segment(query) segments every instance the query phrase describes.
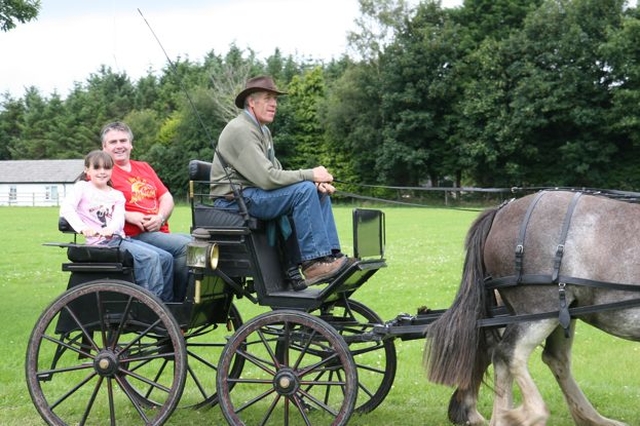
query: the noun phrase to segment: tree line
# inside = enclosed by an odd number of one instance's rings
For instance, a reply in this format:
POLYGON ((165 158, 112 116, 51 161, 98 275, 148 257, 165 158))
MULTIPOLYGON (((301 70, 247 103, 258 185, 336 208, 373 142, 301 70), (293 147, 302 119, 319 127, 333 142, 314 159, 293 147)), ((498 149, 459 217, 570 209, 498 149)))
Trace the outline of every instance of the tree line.
POLYGON ((19 99, 4 93, 0 106, 0 160, 81 158, 99 145, 99 130, 108 121, 125 120, 134 130, 134 157, 152 163, 175 194, 185 194, 189 159, 211 160, 217 137, 228 120, 238 113, 232 101, 248 77, 269 73, 288 94, 280 99, 277 117, 271 128, 278 157, 289 169, 326 165, 348 190, 350 183, 393 186, 468 186, 491 187, 536 186, 571 186, 636 190, 640 188, 640 168, 635 165, 640 154, 640 17, 636 7, 629 7, 624 0, 465 0, 463 6, 448 10, 435 0, 426 0, 411 8, 404 0, 361 0, 357 30, 348 35, 350 51, 330 62, 283 56, 278 48, 264 60, 250 50, 231 45, 226 53, 210 52, 198 61, 179 58, 169 60, 163 69, 134 81, 125 73, 103 66, 63 97, 57 93, 46 95, 31 86, 19 99))

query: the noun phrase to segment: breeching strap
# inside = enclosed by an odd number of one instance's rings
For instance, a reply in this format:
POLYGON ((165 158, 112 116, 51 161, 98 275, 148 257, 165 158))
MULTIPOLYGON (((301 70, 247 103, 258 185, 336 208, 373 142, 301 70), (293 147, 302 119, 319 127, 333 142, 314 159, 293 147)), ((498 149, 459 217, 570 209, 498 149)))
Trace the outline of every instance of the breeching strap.
POLYGON ((570 336, 569 331, 571 317, 566 299, 566 282, 558 282, 559 273, 565 245, 566 239, 574 211, 578 201, 582 194, 581 192, 576 192, 573 197, 565 215, 564 221, 556 252, 552 277, 552 282, 558 284, 559 296, 559 323, 563 327, 566 338, 570 336))
POLYGON ((528 207, 523 221, 521 225, 517 243, 516 242, 515 255, 516 285, 520 283, 522 278, 523 270, 524 244, 526 233, 527 228, 530 218, 537 203, 540 199, 547 191, 540 191, 535 197, 528 207))

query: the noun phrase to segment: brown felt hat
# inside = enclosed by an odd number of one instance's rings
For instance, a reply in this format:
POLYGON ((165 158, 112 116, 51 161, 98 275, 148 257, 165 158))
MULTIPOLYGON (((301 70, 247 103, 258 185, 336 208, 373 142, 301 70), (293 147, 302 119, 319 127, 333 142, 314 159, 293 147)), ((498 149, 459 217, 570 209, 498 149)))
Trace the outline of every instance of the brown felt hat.
POLYGON ((279 95, 283 95, 287 93, 278 90, 272 78, 267 76, 259 76, 249 79, 246 83, 245 88, 236 96, 235 101, 235 105, 239 108, 244 108, 244 102, 246 97, 252 93, 263 91, 271 92, 279 95))

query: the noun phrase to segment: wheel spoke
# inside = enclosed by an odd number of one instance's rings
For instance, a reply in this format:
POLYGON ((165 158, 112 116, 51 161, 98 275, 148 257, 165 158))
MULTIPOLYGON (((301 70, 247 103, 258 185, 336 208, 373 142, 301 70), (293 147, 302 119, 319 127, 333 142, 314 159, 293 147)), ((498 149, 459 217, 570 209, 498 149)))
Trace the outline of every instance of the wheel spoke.
POLYGON ((53 410, 63 402, 81 388, 92 379, 97 375, 92 371, 86 378, 73 387, 52 404, 50 404, 50 408, 53 410))
MULTIPOLYGON (((264 416, 261 421, 259 425, 266 425, 268 421, 271 417, 276 409, 277 405, 281 398, 281 396, 276 394, 267 410, 265 412, 264 416)), ((286 426, 288 423, 288 419, 286 415, 284 423, 286 426)), ((284 412, 288 412, 287 410, 284 412)))
POLYGON ((97 395, 100 389, 100 386, 102 382, 102 377, 98 377, 98 382, 95 386, 84 413, 80 422, 80 424, 84 424, 88 418, 92 407, 95 401, 97 395))

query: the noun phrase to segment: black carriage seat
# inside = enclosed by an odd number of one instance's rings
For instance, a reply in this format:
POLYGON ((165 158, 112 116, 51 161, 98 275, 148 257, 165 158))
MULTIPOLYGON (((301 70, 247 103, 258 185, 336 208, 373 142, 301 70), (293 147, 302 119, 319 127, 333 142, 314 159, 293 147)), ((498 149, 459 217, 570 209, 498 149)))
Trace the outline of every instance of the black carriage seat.
POLYGON ((116 247, 111 247, 78 243, 77 239, 78 235, 65 219, 60 217, 58 221, 58 229, 65 234, 73 234, 73 243, 54 243, 45 245, 56 245, 67 249, 67 257, 70 262, 62 263, 62 271, 70 273, 67 289, 91 281, 101 279, 115 279, 135 283, 133 256, 127 250, 120 250, 116 247))
POLYGON ((67 256, 70 261, 76 263, 118 263, 128 267, 133 267, 133 256, 127 250, 120 250, 116 247, 111 247, 96 245, 92 245, 82 244, 77 242, 77 234, 64 217, 60 217, 58 221, 58 228, 61 232, 74 235, 74 242, 64 245, 67 249, 67 256))

